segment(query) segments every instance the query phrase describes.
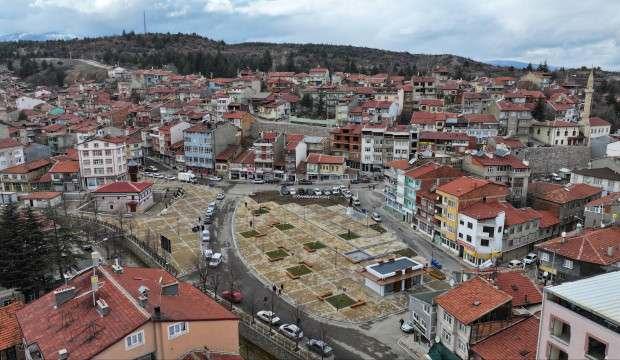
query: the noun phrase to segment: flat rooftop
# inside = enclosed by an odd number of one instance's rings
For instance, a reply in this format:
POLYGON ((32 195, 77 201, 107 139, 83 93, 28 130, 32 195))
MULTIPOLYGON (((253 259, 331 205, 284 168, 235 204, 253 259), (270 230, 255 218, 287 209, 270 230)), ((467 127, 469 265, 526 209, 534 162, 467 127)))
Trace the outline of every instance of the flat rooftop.
POLYGON ((368 266, 368 270, 371 270, 379 274, 384 275, 388 275, 392 274, 397 271, 403 270, 409 268, 422 267, 421 264, 409 258, 405 257, 401 257, 393 261, 389 261, 381 263, 374 264, 368 266))

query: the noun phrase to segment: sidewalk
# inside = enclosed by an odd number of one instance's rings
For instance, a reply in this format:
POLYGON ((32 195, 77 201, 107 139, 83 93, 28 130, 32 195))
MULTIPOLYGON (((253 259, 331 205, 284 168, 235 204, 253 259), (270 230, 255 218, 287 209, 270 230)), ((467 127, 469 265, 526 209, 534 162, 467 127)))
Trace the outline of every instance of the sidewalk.
POLYGON ((412 358, 417 359, 424 359, 428 352, 428 348, 422 344, 415 341, 415 338, 413 334, 409 334, 411 335, 406 335, 400 338, 398 341, 399 346, 409 354, 412 358))

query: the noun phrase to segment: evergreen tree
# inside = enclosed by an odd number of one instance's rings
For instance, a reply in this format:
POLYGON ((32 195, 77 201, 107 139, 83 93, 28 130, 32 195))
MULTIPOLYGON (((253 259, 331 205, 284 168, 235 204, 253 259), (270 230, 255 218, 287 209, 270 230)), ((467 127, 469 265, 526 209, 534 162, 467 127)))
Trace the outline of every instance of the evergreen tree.
POLYGON ((272 67, 273 63, 273 60, 269 51, 270 50, 265 50, 262 56, 262 58, 259 64, 259 69, 264 72, 270 71, 272 67))
POLYGON ((532 115, 536 120, 540 121, 544 120, 545 116, 545 102, 543 99, 539 99, 533 111, 532 110, 532 115))
POLYGON ((300 105, 305 108, 308 109, 312 109, 313 105, 313 100, 311 95, 307 93, 305 94, 304 94, 300 102, 300 105))
POLYGON ((526 68, 527 71, 533 71, 533 68, 532 63, 528 63, 528 64, 526 68))
POLYGON ((286 65, 285 67, 286 71, 295 72, 296 72, 296 68, 295 63, 294 54, 292 51, 287 54, 286 65))
POLYGON ((7 288, 16 288, 21 291, 26 269, 28 265, 24 260, 23 253, 23 245, 19 239, 18 232, 19 216, 17 212, 17 208, 15 204, 8 204, 0 216, 0 228, 3 228, 0 232, 0 247, 3 251, 0 251, 0 286, 7 288))

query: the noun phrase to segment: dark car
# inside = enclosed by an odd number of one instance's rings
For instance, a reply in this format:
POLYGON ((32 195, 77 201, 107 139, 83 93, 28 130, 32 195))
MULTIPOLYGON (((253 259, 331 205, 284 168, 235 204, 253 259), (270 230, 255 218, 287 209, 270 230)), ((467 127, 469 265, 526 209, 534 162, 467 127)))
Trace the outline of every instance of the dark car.
POLYGON ((304 188, 301 188, 297 189, 297 194, 300 195, 304 195, 306 194, 306 190, 304 188))
POLYGON ((351 182, 351 184, 357 184, 361 183, 361 180, 357 179, 353 179, 349 182, 351 182))
POLYGON ((228 291, 228 290, 222 292, 222 298, 229 301, 233 303, 238 303, 242 302, 243 298, 243 294, 238 290, 228 291))
POLYGON ((316 339, 310 339, 308 343, 308 348, 312 351, 323 356, 327 356, 328 357, 332 354, 333 350, 328 344, 323 341, 316 339))
POLYGON ((303 185, 311 185, 314 183, 310 180, 307 180, 303 179, 298 181, 298 184, 303 185))

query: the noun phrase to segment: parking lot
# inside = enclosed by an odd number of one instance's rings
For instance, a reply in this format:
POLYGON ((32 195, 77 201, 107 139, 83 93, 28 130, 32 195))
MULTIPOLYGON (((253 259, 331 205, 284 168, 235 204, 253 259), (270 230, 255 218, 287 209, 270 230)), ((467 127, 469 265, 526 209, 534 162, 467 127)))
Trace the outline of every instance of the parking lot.
POLYGON ((270 192, 245 198, 238 207, 235 219, 235 236, 243 261, 267 284, 273 284, 282 289, 285 297, 294 304, 303 306, 308 313, 318 316, 346 322, 363 322, 401 311, 407 304, 407 296, 399 293, 385 297, 381 297, 365 287, 363 278, 358 271, 370 263, 400 255, 394 253, 405 250, 406 245, 367 216, 343 205, 344 197, 331 195, 307 200, 303 205, 298 203, 294 196, 270 192), (373 260, 361 260, 354 255, 358 252, 373 260))

